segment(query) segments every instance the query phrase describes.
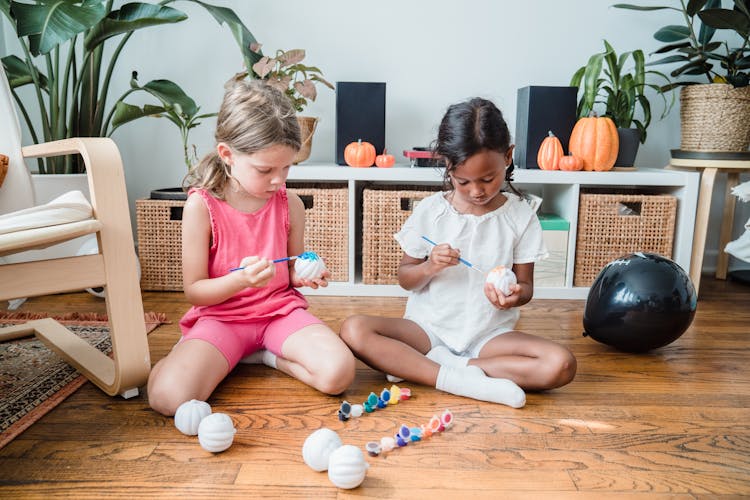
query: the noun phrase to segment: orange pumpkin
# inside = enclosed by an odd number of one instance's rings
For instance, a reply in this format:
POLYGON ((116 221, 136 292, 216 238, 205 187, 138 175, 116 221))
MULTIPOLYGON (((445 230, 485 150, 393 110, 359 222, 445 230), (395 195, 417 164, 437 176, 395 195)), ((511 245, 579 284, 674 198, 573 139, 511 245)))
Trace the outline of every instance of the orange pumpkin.
POLYGON ((395 158, 393 155, 387 154, 387 150, 385 148, 383 154, 376 156, 375 161, 376 166, 380 168, 389 168, 394 166, 395 162, 395 158))
POLYGON ((559 169, 563 171, 578 171, 583 170, 584 166, 582 159, 576 157, 572 155, 566 155, 568 156, 563 156, 559 159, 558 164, 559 169))
POLYGON ((364 142, 360 138, 357 142, 353 142, 347 145, 344 151, 344 159, 348 166, 355 167, 368 167, 372 166, 375 160, 376 154, 375 147, 370 143, 364 142))
POLYGON ((539 148, 537 156, 537 163, 542 170, 558 170, 558 161, 564 154, 562 145, 559 139, 554 135, 552 131, 549 131, 547 136, 542 142, 539 148))
POLYGON ((580 118, 576 123, 571 134, 569 149, 570 153, 583 160, 583 169, 587 171, 608 171, 613 167, 616 160, 619 148, 619 139, 614 122, 609 117, 598 117, 594 112, 588 117, 580 118))

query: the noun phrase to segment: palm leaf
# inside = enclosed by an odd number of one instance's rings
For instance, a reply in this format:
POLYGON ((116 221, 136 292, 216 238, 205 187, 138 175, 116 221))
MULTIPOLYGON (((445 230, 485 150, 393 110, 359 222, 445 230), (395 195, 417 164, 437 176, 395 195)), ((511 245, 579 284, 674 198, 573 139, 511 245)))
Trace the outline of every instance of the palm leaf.
MULTIPOLYGON (((14 55, 10 55, 0 59, 5 70, 10 87, 15 88, 20 87, 24 85, 33 83, 33 79, 31 71, 29 67, 25 61, 14 55)), ((40 88, 48 92, 48 80, 45 75, 37 71, 39 76, 40 88)))
POLYGON ((16 2, 12 2, 10 9, 17 22, 16 30, 19 38, 28 36, 30 49, 33 55, 46 54, 59 45, 68 41, 77 35, 92 28, 106 15, 107 9, 105 3, 100 0, 86 0, 82 2, 78 2, 71 0, 55 0, 34 4, 27 4, 16 2))
POLYGON ((119 10, 113 11, 89 32, 84 43, 86 50, 92 50, 109 38, 136 30, 149 27, 180 22, 188 18, 187 14, 171 7, 144 3, 134 2, 123 5, 119 10))

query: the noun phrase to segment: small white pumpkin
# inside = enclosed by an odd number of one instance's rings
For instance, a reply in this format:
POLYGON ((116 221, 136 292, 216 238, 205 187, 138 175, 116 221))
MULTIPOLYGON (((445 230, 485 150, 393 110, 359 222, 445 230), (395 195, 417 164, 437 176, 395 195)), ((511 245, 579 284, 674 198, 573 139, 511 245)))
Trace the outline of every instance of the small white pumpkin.
POLYGON ((513 271, 508 267, 502 265, 496 267, 489 272, 486 278, 486 282, 491 283, 495 288, 497 290, 507 296, 511 294, 510 287, 517 284, 517 278, 513 271))
POLYGON ((187 435, 193 436, 198 434, 198 428, 202 419, 212 413, 210 405, 203 401, 192 399, 181 404, 176 411, 174 418, 176 428, 181 432, 187 435))
POLYGON ((332 483, 339 488, 346 489, 356 488, 364 481, 369 465, 365 459, 363 452, 358 447, 351 445, 343 445, 330 454, 328 468, 328 476, 332 483))
POLYGON ((322 259, 314 252, 303 252, 295 261, 295 270, 298 277, 302 279, 311 280, 320 278, 326 270, 326 267, 322 259))
POLYGON ((303 445, 302 452, 304 462, 315 471, 319 472, 327 470, 331 453, 342 446, 342 442, 338 434, 334 431, 328 428, 322 428, 315 431, 307 437, 303 445))
POLYGON ((226 414, 222 413, 212 413, 202 419, 199 425, 198 434, 199 443, 205 450, 215 453, 223 451, 229 448, 232 444, 234 435, 236 432, 232 419, 226 414))

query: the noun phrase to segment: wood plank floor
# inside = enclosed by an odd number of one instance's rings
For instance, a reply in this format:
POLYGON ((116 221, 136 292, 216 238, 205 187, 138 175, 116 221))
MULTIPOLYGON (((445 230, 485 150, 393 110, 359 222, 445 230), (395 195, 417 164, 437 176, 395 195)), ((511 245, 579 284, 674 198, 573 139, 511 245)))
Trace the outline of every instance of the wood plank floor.
MULTIPOLYGON (((88 383, 0 451, 0 499, 62 496, 77 498, 424 498, 581 498, 750 498, 750 286, 704 278, 697 314, 691 328, 674 344, 645 355, 624 354, 581 336, 583 301, 535 300, 523 308, 520 328, 569 344, 579 360, 577 379, 565 388, 528 396, 526 408, 518 410, 449 395, 426 387, 409 385, 415 397, 401 404, 348 422, 337 421, 336 412, 341 399, 357 402, 388 385, 381 374, 361 365, 355 384, 340 397, 325 396, 280 373, 263 366, 240 365, 209 400, 214 410, 230 414, 238 429, 233 447, 219 455, 203 451, 196 438, 178 433, 171 420, 149 410, 145 394, 130 400, 108 397, 88 383), (325 474, 312 471, 301 460, 301 446, 310 432, 325 426, 337 431, 345 443, 359 446, 394 432, 401 423, 421 424, 447 407, 455 413, 454 428, 432 438, 368 460, 371 466, 364 484, 356 490, 336 490, 325 474)), ((401 316, 405 299, 311 297, 311 310, 336 329, 347 315, 362 312, 401 316)), ((163 357, 179 336, 177 322, 187 307, 180 293, 144 293, 145 310, 167 313, 172 322, 149 335, 153 362, 163 357)), ((86 293, 31 299, 21 310, 60 313, 69 311, 104 312, 103 302, 86 293)))

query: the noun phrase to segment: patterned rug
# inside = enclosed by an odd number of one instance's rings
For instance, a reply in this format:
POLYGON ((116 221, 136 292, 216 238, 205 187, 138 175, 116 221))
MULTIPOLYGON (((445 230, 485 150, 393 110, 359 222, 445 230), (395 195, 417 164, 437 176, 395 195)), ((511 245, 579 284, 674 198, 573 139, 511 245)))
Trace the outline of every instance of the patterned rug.
MULTIPOLYGON (((40 341, 32 337, 0 343, 0 449, 83 385, 88 380, 50 350, 40 341)), ((106 316, 91 314, 70 313, 66 315, 54 317, 104 353, 110 353, 111 347, 106 316)), ((0 326, 19 323, 46 316, 34 315, 27 313, 0 314, 0 326)), ((145 313, 147 332, 152 331, 161 324, 167 322, 165 314, 145 313)))

